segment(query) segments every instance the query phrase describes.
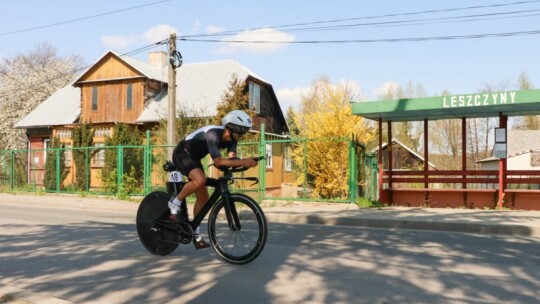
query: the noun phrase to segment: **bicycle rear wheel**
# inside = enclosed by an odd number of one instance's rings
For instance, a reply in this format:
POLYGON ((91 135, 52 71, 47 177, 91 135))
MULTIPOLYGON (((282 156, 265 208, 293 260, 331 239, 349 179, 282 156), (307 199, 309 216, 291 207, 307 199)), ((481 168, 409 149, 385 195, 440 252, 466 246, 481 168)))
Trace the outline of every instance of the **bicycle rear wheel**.
POLYGON ((164 192, 158 191, 147 194, 139 206, 136 219, 136 223, 138 235, 141 242, 146 249, 153 254, 158 255, 167 255, 173 252, 178 247, 178 238, 177 233, 172 229, 174 228, 159 224, 163 220, 167 220, 170 214, 168 206, 168 200, 170 199, 170 195, 164 192))
POLYGON ((241 194, 231 194, 230 197, 231 204, 233 204, 238 215, 241 227, 235 231, 230 228, 226 216, 222 197, 211 210, 208 222, 209 239, 214 250, 221 259, 232 264, 245 264, 254 260, 262 251, 265 245, 267 236, 267 223, 263 212, 259 205, 249 196, 241 194))

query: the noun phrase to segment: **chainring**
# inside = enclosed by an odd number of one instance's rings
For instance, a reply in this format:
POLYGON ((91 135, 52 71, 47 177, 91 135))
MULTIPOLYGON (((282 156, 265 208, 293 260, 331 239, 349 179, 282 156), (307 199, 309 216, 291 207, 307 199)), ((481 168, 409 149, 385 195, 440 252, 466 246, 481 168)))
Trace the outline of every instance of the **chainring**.
POLYGON ((184 244, 188 244, 193 240, 193 236, 194 234, 193 229, 190 224, 184 222, 178 225, 178 234, 180 243, 184 244))

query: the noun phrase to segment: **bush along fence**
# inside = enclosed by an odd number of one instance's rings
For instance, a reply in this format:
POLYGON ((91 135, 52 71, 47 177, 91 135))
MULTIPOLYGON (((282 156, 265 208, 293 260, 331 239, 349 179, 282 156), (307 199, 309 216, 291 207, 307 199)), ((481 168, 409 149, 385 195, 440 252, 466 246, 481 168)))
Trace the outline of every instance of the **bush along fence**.
MULTIPOLYGON (((0 191, 7 192, 14 191, 65 193, 87 193, 119 196, 120 197, 145 195, 155 190, 164 190, 168 176, 161 168, 167 157, 168 145, 152 145, 148 132, 146 144, 139 146, 97 146, 77 148, 60 148, 21 150, 0 150, 0 191)), ((366 179, 364 175, 365 167, 362 147, 350 138, 293 139, 279 136, 265 135, 263 126, 257 141, 240 142, 238 150, 239 157, 266 155, 266 159, 260 162, 258 166, 240 174, 240 176, 258 176, 259 184, 240 180, 232 186, 236 190, 245 192, 259 200, 321 201, 338 202, 355 202, 364 187, 366 179)), ((208 176, 216 177, 220 174, 215 168, 207 166, 210 162, 206 159, 204 163, 208 176)))

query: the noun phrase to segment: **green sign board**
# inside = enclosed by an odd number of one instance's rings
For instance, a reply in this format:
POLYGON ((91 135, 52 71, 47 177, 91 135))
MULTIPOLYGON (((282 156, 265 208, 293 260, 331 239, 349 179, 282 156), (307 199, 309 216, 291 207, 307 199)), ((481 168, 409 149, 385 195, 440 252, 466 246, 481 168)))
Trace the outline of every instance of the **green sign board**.
POLYGON ((430 97, 424 98, 409 98, 405 99, 361 102, 356 102, 352 104, 352 110, 353 114, 362 116, 373 120, 394 121, 421 120, 427 119, 430 120, 469 117, 495 117, 501 115, 513 116, 532 115, 540 115, 540 90, 528 90, 524 91, 511 91, 430 97))

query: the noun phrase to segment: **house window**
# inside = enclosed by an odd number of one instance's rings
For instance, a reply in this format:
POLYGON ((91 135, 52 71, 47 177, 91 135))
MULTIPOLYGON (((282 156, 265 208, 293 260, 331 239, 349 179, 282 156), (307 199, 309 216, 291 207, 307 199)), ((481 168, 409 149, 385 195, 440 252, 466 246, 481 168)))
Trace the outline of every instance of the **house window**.
POLYGON ((127 110, 131 110, 132 108, 132 84, 128 84, 127 86, 126 99, 126 106, 127 110))
POLYGON ((98 90, 97 86, 93 86, 92 89, 92 111, 97 111, 98 109, 98 90))
POLYGON ((260 114, 260 86, 257 84, 250 82, 249 83, 249 108, 255 112, 260 114))
POLYGON ((64 157, 65 155, 64 163, 65 167, 71 167, 72 159, 72 148, 71 144, 64 144, 64 157))
POLYGON ((92 166, 98 167, 102 167, 104 166, 105 158, 105 150, 101 147, 104 147, 104 143, 96 143, 94 146, 98 149, 100 149, 94 155, 92 158, 92 166))
POLYGON ((266 144, 266 168, 271 169, 272 167, 272 145, 270 144, 266 144))
POLYGON ((49 148, 50 144, 50 139, 46 138, 43 141, 43 155, 44 163, 46 162, 47 154, 47 149, 49 148))
POLYGON ((285 153, 284 157, 285 159, 284 164, 284 168, 286 172, 291 172, 292 170, 292 159, 290 153, 290 148, 288 147, 286 147, 284 153, 285 153))

